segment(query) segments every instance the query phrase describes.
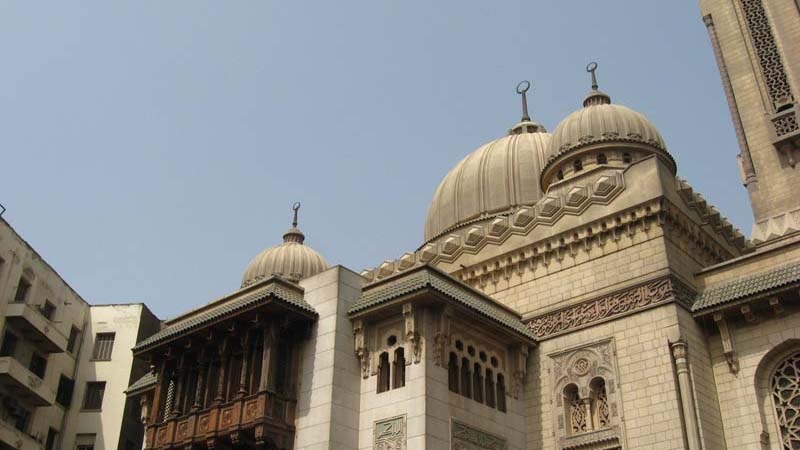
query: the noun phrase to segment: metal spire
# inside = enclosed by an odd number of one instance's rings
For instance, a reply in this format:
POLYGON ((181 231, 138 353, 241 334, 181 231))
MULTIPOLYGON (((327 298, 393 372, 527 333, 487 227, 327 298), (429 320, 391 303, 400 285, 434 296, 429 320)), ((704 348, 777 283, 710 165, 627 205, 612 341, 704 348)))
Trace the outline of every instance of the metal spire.
POLYGON ((598 89, 598 85, 596 75, 596 71, 598 67, 598 63, 596 62, 590 62, 586 67, 586 71, 590 73, 591 73, 592 85, 592 90, 596 90, 598 89))
POLYGON ((529 116, 528 109, 527 98, 526 94, 530 88, 530 81, 524 80, 518 84, 516 88, 516 92, 521 95, 522 101, 522 105, 523 113, 521 121, 526 122, 531 120, 529 116))
POLYGON ((292 207, 294 213, 293 214, 293 218, 292 227, 296 229, 298 222, 298 212, 300 208, 301 204, 300 202, 295 202, 292 207))

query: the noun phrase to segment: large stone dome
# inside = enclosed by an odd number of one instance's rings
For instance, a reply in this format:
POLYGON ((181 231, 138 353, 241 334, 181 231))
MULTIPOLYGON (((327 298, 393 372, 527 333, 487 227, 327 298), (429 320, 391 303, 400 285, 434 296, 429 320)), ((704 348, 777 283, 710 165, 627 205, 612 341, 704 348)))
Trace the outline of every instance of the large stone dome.
POLYGON ((551 137, 541 125, 525 120, 509 131, 509 135, 485 144, 465 157, 446 175, 437 188, 429 207, 424 232, 426 242, 434 239, 446 232, 478 219, 511 212, 521 205, 532 205, 542 196, 539 184, 539 175, 546 161, 546 151, 551 137))
MULTIPOLYGON (((327 265, 323 257, 318 253, 304 244, 305 235, 296 227, 296 216, 292 227, 284 235, 282 244, 266 249, 257 255, 248 265, 244 273, 241 286, 245 287, 264 279, 277 275, 292 281, 297 281, 317 274, 327 269, 327 265)), ((299 209, 299 203, 295 206, 299 209)))

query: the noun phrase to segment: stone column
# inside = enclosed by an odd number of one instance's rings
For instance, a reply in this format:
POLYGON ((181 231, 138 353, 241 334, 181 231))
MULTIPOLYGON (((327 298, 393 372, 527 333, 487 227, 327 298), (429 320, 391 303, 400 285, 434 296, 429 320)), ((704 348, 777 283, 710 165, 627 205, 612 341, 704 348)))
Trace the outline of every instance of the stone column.
MULTIPOLYGON (((161 412, 161 404, 165 397, 168 381, 166 378, 166 362, 162 362, 156 376, 157 382, 153 398, 151 419, 149 423, 154 424, 158 423, 159 419, 159 415, 161 412)), ((151 366, 151 370, 155 372, 155 367, 151 366)), ((166 412, 164 412, 164 416, 166 416, 166 412)))
POLYGON ((209 364, 205 361, 199 363, 199 366, 197 372, 197 376, 196 389, 194 395, 194 401, 191 410, 195 411, 199 410, 202 406, 203 401, 204 385, 205 376, 207 375, 206 370, 208 365, 209 364))
POLYGON ((591 398, 584 398, 580 400, 585 411, 586 423, 586 431, 593 431, 594 429, 593 417, 591 403, 591 398))
POLYGON ((270 378, 270 374, 272 353, 272 348, 274 341, 274 326, 271 322, 265 329, 263 335, 263 352, 261 364, 261 376, 259 382, 259 391, 261 392, 269 390, 270 386, 269 382, 270 378))
POLYGON ((215 404, 222 403, 225 399, 226 373, 228 369, 228 355, 225 346, 224 342, 219 348, 220 352, 220 369, 218 378, 217 383, 216 395, 214 399, 215 404))
POLYGON ((248 393, 247 382, 248 377, 251 347, 250 332, 245 332, 245 333, 242 339, 242 360, 241 371, 239 379, 239 387, 237 393, 239 397, 244 397, 248 393))
POLYGON ((182 367, 176 370, 174 378, 174 392, 172 404, 173 404, 170 415, 170 419, 179 416, 181 412, 181 399, 185 383, 184 377, 186 372, 182 367))
POLYGON ((670 344, 675 364, 679 387, 681 403, 684 419, 689 450, 702 450, 699 434, 697 419, 695 412, 695 404, 687 354, 687 344, 683 341, 678 341, 670 344))

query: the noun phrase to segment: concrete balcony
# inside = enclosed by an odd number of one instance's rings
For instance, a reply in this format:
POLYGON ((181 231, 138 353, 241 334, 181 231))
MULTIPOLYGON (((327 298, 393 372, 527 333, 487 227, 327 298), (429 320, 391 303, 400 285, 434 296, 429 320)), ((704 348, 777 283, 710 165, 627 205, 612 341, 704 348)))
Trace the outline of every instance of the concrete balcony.
POLYGON ((7 308, 7 315, 6 320, 23 333, 23 337, 34 343, 47 353, 59 353, 65 351, 67 343, 67 338, 59 331, 54 327, 52 323, 33 307, 25 303, 10 303, 7 308))
POLYGON ((52 406, 55 400, 55 393, 43 383, 43 381, 12 357, 0 357, 0 385, 15 398, 22 402, 28 403, 34 406, 52 406))
POLYGON ((0 420, 0 449, 37 450, 41 450, 42 446, 30 436, 18 430, 4 421, 0 420))

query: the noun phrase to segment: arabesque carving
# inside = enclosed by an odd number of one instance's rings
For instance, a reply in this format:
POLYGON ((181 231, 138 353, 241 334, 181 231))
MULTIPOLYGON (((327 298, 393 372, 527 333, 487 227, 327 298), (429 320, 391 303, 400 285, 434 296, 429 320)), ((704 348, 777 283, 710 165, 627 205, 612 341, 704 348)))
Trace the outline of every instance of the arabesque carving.
POLYGON ((491 434, 452 419, 451 424, 451 450, 507 450, 507 442, 504 438, 491 434))
POLYGON ((583 327, 620 315, 655 305, 675 301, 690 307, 694 297, 692 290, 676 279, 669 277, 651 281, 627 290, 589 301, 532 319, 528 322, 528 326, 535 335, 540 338, 550 336, 583 327))
POLYGON ((391 418, 382 420, 375 422, 374 429, 374 450, 406 450, 406 416, 399 416, 391 418))

